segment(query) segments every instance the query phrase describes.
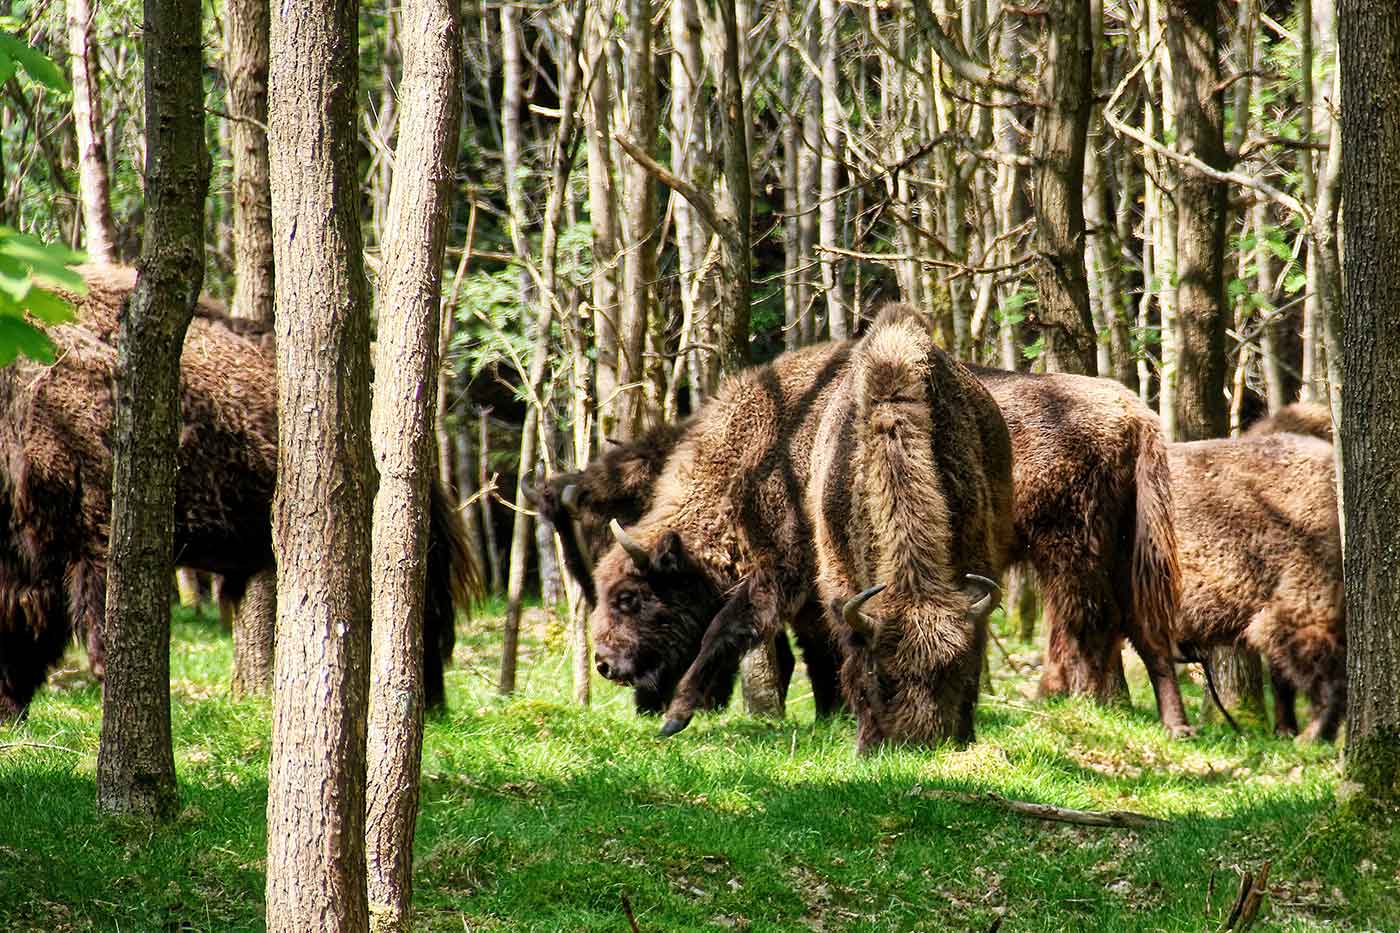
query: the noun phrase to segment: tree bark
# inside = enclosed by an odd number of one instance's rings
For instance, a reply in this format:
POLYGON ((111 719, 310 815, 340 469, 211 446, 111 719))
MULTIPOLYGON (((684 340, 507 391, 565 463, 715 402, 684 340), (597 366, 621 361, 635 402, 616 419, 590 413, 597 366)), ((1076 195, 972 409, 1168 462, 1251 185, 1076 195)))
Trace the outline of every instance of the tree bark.
MULTIPOLYGON (((478 500, 489 569, 491 592, 500 592, 503 585, 503 572, 490 496, 482 494, 478 500)), ((477 487, 478 492, 486 489, 491 478, 488 472, 488 457, 490 449, 489 420, 490 408, 478 410, 477 487)))
MULTIPOLYGON (((267 0, 229 0, 225 8, 225 61, 229 114, 228 127, 232 175, 234 276, 232 315, 270 329, 274 323, 274 278, 267 131, 270 9, 267 0)), ((234 695, 261 693, 271 689, 276 605, 275 575, 258 575, 248 581, 248 591, 231 610, 234 632, 234 695)))
POLYGON ((267 0, 228 0, 225 9, 225 64, 228 86, 230 153, 232 166, 234 274, 233 316, 269 327, 273 326, 274 304, 274 276, 267 132, 268 101, 267 96, 270 14, 267 0))
MULTIPOLYGON (((1177 211, 1177 309, 1180 331, 1176 403, 1177 441, 1225 436, 1228 431, 1229 414, 1226 393, 1225 331, 1229 320, 1223 282, 1227 186, 1185 167, 1179 171, 1175 199, 1177 211)), ((1218 50, 1217 4, 1211 0, 1167 0, 1165 37, 1172 64, 1174 116, 1177 148, 1224 172, 1229 167, 1224 145, 1218 50)))
MULTIPOLYGON (((820 241, 823 246, 842 247, 838 197, 841 174, 841 103, 839 94, 837 59, 839 42, 840 0, 820 0, 821 22, 821 126, 819 220, 820 241)), ((826 301, 828 333, 832 340, 842 340, 850 336, 849 308, 842 279, 843 264, 832 253, 821 253, 821 278, 826 301)))
POLYGON ((1037 320, 1045 337, 1046 366, 1051 370, 1097 375, 1097 356, 1084 257, 1085 233, 1083 190, 1086 140, 1092 101, 1092 51, 1088 0, 1050 0, 1042 20, 1043 63, 1038 86, 1040 106, 1036 113, 1032 144, 1037 263, 1035 269, 1038 298, 1037 320))
POLYGON ((104 143, 102 102, 98 78, 98 60, 94 47, 94 28, 96 0, 67 0, 68 51, 70 58, 74 125, 78 152, 81 211, 84 228, 84 246, 91 260, 104 263, 117 262, 115 225, 111 209, 107 155, 104 143))
POLYGON ((368 927, 365 863, 366 718, 368 710, 372 503, 376 479, 370 439, 369 319, 360 225, 357 137, 358 63, 358 3, 338 0, 288 0, 273 18, 270 32, 269 147, 276 277, 279 456, 273 527, 278 597, 277 642, 268 800, 267 923, 271 933, 301 933, 305 930, 365 931, 368 927))
POLYGON ((146 0, 144 37, 147 162, 145 169, 146 225, 137 285, 120 322, 113 431, 112 511, 105 621, 106 669, 103 688, 103 717, 96 778, 99 811, 167 819, 178 806, 169 707, 170 582, 173 571, 176 454, 180 430, 180 358, 185 335, 202 282, 204 261, 203 220, 211 164, 204 139, 200 4, 194 0, 146 0))
POLYGON ((1393 8, 1342 0, 1339 11, 1343 152, 1346 156, 1341 199, 1350 207, 1343 216, 1344 251, 1347 261, 1344 298, 1342 447, 1345 452, 1344 490, 1346 607, 1348 623, 1348 687, 1345 777, 1361 787, 1360 801, 1392 802, 1400 798, 1400 549, 1395 548, 1394 533, 1400 515, 1400 417, 1400 372, 1393 363, 1400 353, 1400 287, 1394 271, 1400 267, 1400 229, 1393 221, 1400 209, 1400 13, 1393 8))
MULTIPOLYGON (((618 378, 622 386, 633 386, 622 391, 617 439, 630 439, 643 431, 645 418, 645 343, 657 275, 657 247, 655 229, 656 201, 653 180, 644 167, 630 160, 622 173, 623 190, 624 276, 618 338, 618 378)), ((652 28, 653 3, 649 0, 625 0, 626 19, 624 57, 626 75, 624 84, 629 136, 649 154, 655 151, 657 125, 657 94, 653 75, 652 28)))
POLYGON ((622 260, 619 241, 617 197, 613 173, 611 115, 612 83, 606 49, 608 24, 601 21, 602 12, 596 9, 588 13, 586 62, 589 68, 587 87, 588 106, 587 149, 590 211, 593 255, 592 298, 596 352, 597 419, 600 449, 615 435, 619 404, 617 393, 619 366, 617 332, 619 308, 619 277, 622 260))
POLYGON ((406 0, 401 10, 404 22, 403 77, 399 87, 399 129, 385 235, 379 309, 376 373, 371 422, 380 483, 374 500, 371 566, 373 583, 372 686, 369 706, 366 841, 371 927, 385 933, 406 933, 410 928, 413 841, 418 809, 424 705, 424 600, 429 528, 429 492, 434 479, 436 396, 440 346, 442 271, 446 242, 448 209, 457 157, 461 88, 458 10, 455 0, 406 0))
POLYGON ((275 571, 268 570, 254 575, 247 582, 243 595, 228 608, 233 636, 233 670, 231 686, 232 694, 236 697, 267 693, 272 688, 275 653, 275 628, 277 607, 275 571))

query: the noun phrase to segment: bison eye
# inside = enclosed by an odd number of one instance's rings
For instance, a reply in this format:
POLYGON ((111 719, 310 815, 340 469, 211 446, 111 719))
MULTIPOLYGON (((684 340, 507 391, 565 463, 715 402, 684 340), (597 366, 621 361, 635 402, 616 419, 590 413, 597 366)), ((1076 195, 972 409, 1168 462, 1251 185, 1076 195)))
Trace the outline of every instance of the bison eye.
POLYGON ((632 593, 626 592, 619 595, 616 602, 617 611, 626 614, 632 614, 636 611, 638 603, 637 597, 632 593))

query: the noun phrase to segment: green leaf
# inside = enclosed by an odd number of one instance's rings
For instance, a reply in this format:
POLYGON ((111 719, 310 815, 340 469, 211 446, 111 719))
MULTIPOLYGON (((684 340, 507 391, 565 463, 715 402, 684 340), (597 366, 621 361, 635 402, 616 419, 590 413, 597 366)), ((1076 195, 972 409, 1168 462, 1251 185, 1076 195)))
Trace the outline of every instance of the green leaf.
POLYGON ((31 78, 57 91, 68 93, 71 89, 61 70, 50 58, 10 33, 0 32, 0 51, 14 61, 22 65, 31 78))
POLYGON ((1045 338, 1042 333, 1033 343, 1026 346, 1022 350, 1023 357, 1028 360, 1034 360, 1043 354, 1045 347, 1045 338))
POLYGON ((1284 283, 1284 291, 1290 295, 1296 294, 1306 286, 1307 277, 1305 272, 1299 271, 1291 274, 1286 277, 1284 283))
POLYGON ((17 305, 21 305, 26 298, 33 285, 28 266, 12 258, 0 254, 0 292, 17 305))
POLYGON ((0 256, 9 257, 27 265, 32 275, 43 283, 53 285, 82 294, 86 294, 86 285, 81 275, 68 267, 81 261, 81 255, 59 244, 46 244, 31 236, 7 231, 0 238, 0 256))
POLYGON ((0 367, 7 366, 15 360, 19 353, 42 363, 51 364, 55 358, 54 346, 42 332, 24 320, 14 317, 0 316, 0 367))
POLYGON ((24 302, 25 308, 38 319, 48 324, 60 324, 75 319, 75 312, 69 302, 53 293, 41 288, 32 288, 24 302))
POLYGON ((17 69, 17 65, 11 57, 2 50, 0 50, 0 85, 9 81, 15 74, 17 69))

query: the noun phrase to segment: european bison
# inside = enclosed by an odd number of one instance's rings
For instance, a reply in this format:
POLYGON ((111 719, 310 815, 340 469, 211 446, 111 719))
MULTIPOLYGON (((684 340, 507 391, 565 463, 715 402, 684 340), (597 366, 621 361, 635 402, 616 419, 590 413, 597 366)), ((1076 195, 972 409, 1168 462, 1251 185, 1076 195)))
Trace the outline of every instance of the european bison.
POLYGON ((1000 574, 1010 536, 1010 451, 1004 422, 991 399, 964 368, 937 350, 901 309, 892 309, 860 344, 840 343, 803 349, 731 379, 694 419, 657 481, 651 508, 630 531, 614 525, 618 543, 597 565, 596 652, 600 672, 613 679, 674 693, 663 735, 682 730, 731 658, 773 633, 814 599, 827 608, 827 625, 849 648, 841 676, 847 699, 859 718, 862 750, 887 740, 928 742, 971 737, 971 699, 964 674, 979 663, 991 576, 1000 574), (859 613, 856 586, 888 586, 874 622, 859 613), (951 703, 951 708, 904 710, 902 704, 951 703))
POLYGON ((1064 374, 1026 374, 981 367, 970 367, 1000 406, 1010 431, 1015 458, 1015 543, 1011 562, 1030 562, 1043 592, 1048 643, 1041 694, 1077 693, 1112 701, 1122 690, 1120 648, 1126 636, 1148 669, 1162 723, 1174 736, 1190 733, 1173 666, 1170 630, 1180 588, 1168 458, 1156 416, 1123 386, 1111 380, 1064 374))
POLYGON ((1333 443, 1333 427, 1330 407, 1321 404, 1306 402, 1298 402, 1285 406, 1274 413, 1253 423, 1244 433, 1247 438, 1287 432, 1313 437, 1333 443))
POLYGON ((1185 656, 1199 660, 1210 647, 1244 645, 1266 658, 1275 690, 1275 726, 1280 734, 1296 734, 1295 691, 1305 692, 1315 707, 1306 737, 1333 740, 1346 710, 1345 625, 1341 549, 1335 490, 1335 469, 1331 444, 1314 438, 1284 432, 1267 436, 1173 444, 1169 447, 1183 583, 1182 597, 1174 628, 1176 642, 1185 656))
MULTIPOLYGON (((74 299, 79 321, 50 330, 59 355, 52 367, 25 362, 0 373, 0 719, 20 716, 75 632, 86 632, 100 671, 110 510, 112 393, 118 315, 135 282, 133 269, 93 266, 84 270, 90 294, 74 299)), ((229 320, 217 304, 204 298, 187 333, 182 361, 181 417, 174 559, 178 564, 224 576, 228 593, 239 593, 250 576, 273 566, 270 511, 275 482, 277 430, 274 360, 266 342, 234 331, 247 325, 229 320)), ((454 603, 464 609, 480 578, 468 555, 462 526, 447 492, 434 489, 425 622, 425 698, 431 706, 443 703, 443 666, 454 640, 454 603)))

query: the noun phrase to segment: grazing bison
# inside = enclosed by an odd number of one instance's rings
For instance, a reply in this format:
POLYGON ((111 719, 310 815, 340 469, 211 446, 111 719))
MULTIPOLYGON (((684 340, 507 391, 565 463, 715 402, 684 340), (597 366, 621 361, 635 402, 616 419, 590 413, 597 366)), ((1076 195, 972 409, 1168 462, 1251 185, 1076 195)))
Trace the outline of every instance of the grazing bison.
POLYGON ((1345 626, 1341 551, 1332 445, 1314 438, 1286 433, 1256 437, 1180 443, 1169 446, 1183 584, 1182 597, 1173 632, 1183 656, 1199 661, 1210 647, 1246 646, 1266 658, 1275 690, 1275 730, 1296 735, 1295 691, 1303 691, 1314 704, 1314 718, 1304 735, 1332 741, 1346 711, 1345 626))
MULTIPOLYGON (((591 607, 596 602, 592 568, 615 540, 607 528, 613 519, 627 527, 637 522, 650 506, 656 479, 686 428, 686 423, 654 427, 629 443, 616 444, 584 470, 559 474, 540 485, 527 485, 533 504, 559 534, 566 568, 578 583, 591 607)), ((826 717, 840 709, 835 648, 830 645, 819 607, 813 605, 804 609, 792 624, 811 677, 817 717, 826 717)), ((634 690, 636 710, 645 714, 660 714, 671 698, 670 693, 658 693, 647 684, 639 683, 634 690)), ((780 683, 785 691, 796 663, 786 636, 781 633, 776 638, 780 683)), ((705 699, 705 708, 721 708, 729 702, 735 677, 716 676, 714 692, 705 699)), ((740 660, 731 660, 736 673, 740 660)))
POLYGON ((1286 432, 1314 437, 1333 443, 1333 427, 1330 409, 1325 405, 1306 402, 1298 402, 1286 406, 1269 416, 1254 422, 1244 433, 1248 438, 1286 432))
POLYGON ((966 675, 979 664, 991 577, 1000 574, 1010 536, 1010 454, 1004 421, 983 389, 897 309, 888 311, 860 344, 829 344, 801 350, 733 378, 693 420, 656 483, 651 507, 631 530, 612 525, 619 542, 597 565, 596 654, 601 674, 674 696, 662 734, 679 732, 736 654, 772 634, 814 600, 826 610, 826 627, 849 649, 840 679, 860 723, 861 749, 887 740, 928 742, 973 736, 966 675), (858 588, 876 583, 890 589, 869 622, 859 610, 858 588), (906 704, 951 702, 945 710, 906 710, 906 704))
MULTIPOLYGON (((0 719, 20 716, 75 631, 84 631, 101 670, 101 625, 105 615, 107 539, 110 525, 111 437, 118 314, 135 281, 132 269, 96 267, 84 270, 90 294, 75 300, 79 321, 50 330, 59 355, 52 367, 25 362, 0 373, 0 719)), ((274 361, 266 343, 240 334, 215 302, 201 301, 184 342, 174 558, 178 564, 224 576, 228 593, 238 594, 250 576, 273 565, 270 512, 275 483, 277 430, 274 361)), ((480 578, 466 552, 463 528, 446 491, 433 490, 425 627, 425 697, 430 705, 443 703, 442 667, 454 640, 453 605, 463 607, 480 578)))
POLYGON ((1064 374, 1036 375, 970 366, 1000 406, 1010 431, 1015 458, 1015 543, 1011 562, 1030 562, 1043 591, 1048 646, 1041 686, 1042 694, 1078 693, 1112 701, 1122 690, 1120 648, 1126 636, 1148 669, 1162 723, 1174 736, 1190 733, 1173 666, 1170 633, 1180 586, 1167 454, 1156 416, 1124 387, 1111 380, 1064 374))

